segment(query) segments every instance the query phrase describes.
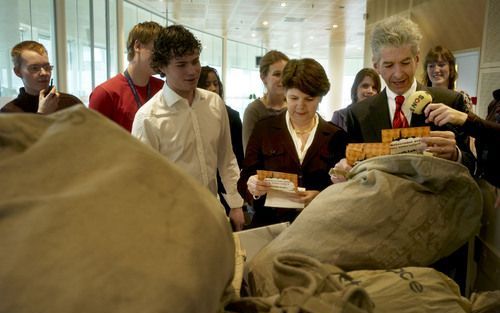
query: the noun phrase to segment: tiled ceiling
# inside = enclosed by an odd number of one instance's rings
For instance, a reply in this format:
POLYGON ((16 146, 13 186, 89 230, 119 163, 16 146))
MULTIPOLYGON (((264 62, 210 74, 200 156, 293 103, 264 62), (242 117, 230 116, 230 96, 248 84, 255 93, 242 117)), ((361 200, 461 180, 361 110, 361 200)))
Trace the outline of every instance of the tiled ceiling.
POLYGON ((291 0, 285 1, 271 0, 137 0, 135 2, 163 14, 167 14, 169 19, 181 24, 203 31, 261 47, 280 50, 294 57, 310 57, 322 59, 328 59, 330 47, 335 46, 345 47, 345 57, 362 57, 364 41, 366 0, 291 0))

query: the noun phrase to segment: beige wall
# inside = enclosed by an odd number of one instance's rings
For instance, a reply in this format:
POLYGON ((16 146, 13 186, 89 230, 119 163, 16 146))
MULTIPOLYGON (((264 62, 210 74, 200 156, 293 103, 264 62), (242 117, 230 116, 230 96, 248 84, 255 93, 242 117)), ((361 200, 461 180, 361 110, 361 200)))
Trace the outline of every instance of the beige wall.
MULTIPOLYGON (((486 0, 367 0, 366 40, 365 41, 365 66, 372 66, 371 57, 371 51, 369 42, 371 37, 370 35, 374 24, 383 19, 395 15, 399 15, 410 18, 420 26, 423 35, 423 39, 421 43, 421 57, 424 58, 428 50, 432 47, 439 44, 448 48, 452 51, 460 51, 480 48, 483 36, 483 30, 486 2, 486 0)), ((421 64, 417 73, 417 79, 421 79, 423 72, 421 64)))

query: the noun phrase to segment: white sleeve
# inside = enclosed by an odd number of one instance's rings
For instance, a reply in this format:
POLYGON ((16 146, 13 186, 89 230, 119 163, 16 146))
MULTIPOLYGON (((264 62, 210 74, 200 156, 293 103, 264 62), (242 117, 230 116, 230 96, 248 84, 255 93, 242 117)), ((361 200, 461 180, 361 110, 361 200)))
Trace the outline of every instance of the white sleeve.
POLYGON ((228 115, 222 100, 218 97, 216 101, 220 102, 218 104, 221 110, 221 137, 219 141, 218 154, 218 168, 226 193, 223 195, 230 208, 240 208, 243 204, 243 199, 239 194, 237 188, 237 183, 239 179, 240 173, 236 158, 233 152, 230 134, 230 129, 228 115))
POLYGON ((158 135, 159 129, 150 121, 152 120, 147 119, 142 111, 138 111, 134 119, 132 127, 131 134, 142 142, 150 146, 155 150, 159 151, 159 144, 158 135))

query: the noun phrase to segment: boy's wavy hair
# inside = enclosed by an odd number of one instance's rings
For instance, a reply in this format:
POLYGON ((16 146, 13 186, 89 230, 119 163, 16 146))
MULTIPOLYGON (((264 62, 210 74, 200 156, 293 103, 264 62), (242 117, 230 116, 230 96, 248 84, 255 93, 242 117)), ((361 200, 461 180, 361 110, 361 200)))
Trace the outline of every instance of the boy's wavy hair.
POLYGON ((194 53, 201 53, 202 49, 201 43, 191 32, 181 25, 171 25, 161 30, 155 42, 153 52, 151 58, 151 67, 155 70, 159 72, 162 77, 166 76, 159 69, 168 65, 172 59, 194 53))

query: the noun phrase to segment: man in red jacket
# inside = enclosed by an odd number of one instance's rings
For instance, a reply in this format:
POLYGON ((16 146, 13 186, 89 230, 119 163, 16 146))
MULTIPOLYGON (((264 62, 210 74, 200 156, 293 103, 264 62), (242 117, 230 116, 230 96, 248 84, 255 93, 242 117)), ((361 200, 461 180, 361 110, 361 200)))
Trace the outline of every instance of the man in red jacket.
POLYGON ((137 24, 133 27, 129 34, 127 42, 127 58, 129 62, 127 69, 110 79, 95 88, 90 96, 89 103, 90 108, 98 111, 117 123, 130 132, 135 115, 138 109, 157 92, 163 87, 163 80, 153 77, 156 72, 151 68, 150 64, 151 52, 157 36, 162 27, 155 22, 145 22, 137 24))

